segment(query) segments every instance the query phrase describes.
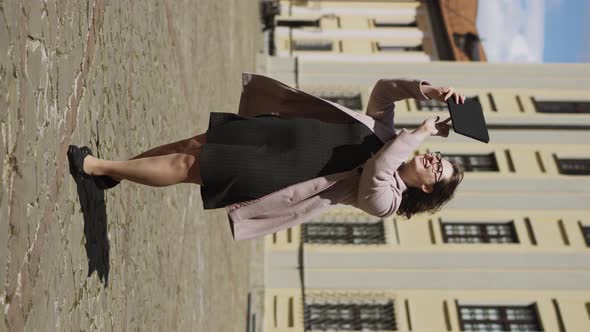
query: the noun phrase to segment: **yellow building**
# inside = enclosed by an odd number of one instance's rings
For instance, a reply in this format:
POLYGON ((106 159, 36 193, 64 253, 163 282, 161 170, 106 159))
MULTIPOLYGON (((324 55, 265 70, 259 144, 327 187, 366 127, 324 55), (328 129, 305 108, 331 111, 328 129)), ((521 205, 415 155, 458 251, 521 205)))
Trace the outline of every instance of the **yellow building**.
POLYGON ((302 59, 311 59, 331 62, 335 61, 392 62, 427 62, 435 60, 468 60, 485 61, 485 54, 479 42, 475 21, 477 10, 477 1, 452 0, 438 1, 394 1, 388 0, 356 1, 281 0, 280 5, 280 14, 275 18, 272 55, 302 59))
MULTIPOLYGON (((339 206, 306 224, 265 237, 264 310, 260 330, 267 332, 338 331, 538 331, 590 331, 590 64, 489 64, 474 27, 477 1, 457 0, 419 1, 292 1, 280 1, 281 15, 276 17, 275 39, 276 55, 262 59, 259 70, 292 86, 363 112, 374 84, 380 78, 423 78, 435 85, 450 86, 482 104, 491 139, 487 145, 453 133, 447 138, 430 138, 415 153, 441 151, 445 157, 461 162, 468 171, 454 199, 435 215, 418 215, 409 220, 396 216, 380 219, 346 206, 339 206)), ((448 116, 447 105, 434 101, 404 100, 396 103, 396 128, 414 128, 430 115, 448 116)))
MULTIPOLYGON (((429 80, 436 85, 452 86, 470 98, 476 98, 482 105, 492 140, 487 145, 452 133, 448 139, 430 137, 416 153, 439 150, 447 157, 461 162, 468 172, 455 198, 437 214, 416 216, 409 221, 396 216, 382 220, 346 206, 337 207, 309 223, 265 237, 265 285, 263 331, 369 330, 374 331, 487 331, 499 330, 538 331, 590 331, 590 64, 496 64, 467 62, 393 63, 327 62, 313 59, 299 59, 271 57, 266 62, 267 73, 314 94, 331 99, 360 111, 364 110, 373 84, 380 78, 410 77, 429 80)), ((414 128, 430 115, 447 116, 446 105, 430 101, 405 100, 396 103, 396 128, 414 128)))

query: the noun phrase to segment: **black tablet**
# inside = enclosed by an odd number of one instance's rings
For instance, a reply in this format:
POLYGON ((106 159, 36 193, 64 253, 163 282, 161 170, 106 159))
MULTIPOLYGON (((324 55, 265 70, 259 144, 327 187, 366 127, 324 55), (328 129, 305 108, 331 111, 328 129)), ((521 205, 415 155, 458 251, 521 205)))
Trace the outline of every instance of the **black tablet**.
POLYGON ((479 102, 472 99, 466 99, 464 104, 456 104, 453 98, 451 96, 447 101, 454 131, 467 137, 487 143, 489 143, 489 135, 482 108, 479 102))

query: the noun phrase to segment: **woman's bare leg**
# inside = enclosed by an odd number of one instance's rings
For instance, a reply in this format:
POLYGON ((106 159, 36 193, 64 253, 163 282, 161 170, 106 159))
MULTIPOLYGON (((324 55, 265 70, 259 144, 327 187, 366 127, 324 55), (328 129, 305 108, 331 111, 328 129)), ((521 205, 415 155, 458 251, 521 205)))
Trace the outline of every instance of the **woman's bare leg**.
POLYGON ((205 133, 186 139, 164 145, 156 147, 145 152, 130 159, 131 160, 149 157, 158 156, 176 153, 183 153, 188 150, 193 149, 200 148, 206 141, 206 131, 205 133))
POLYGON ((157 147, 147 151, 127 161, 112 161, 99 159, 92 156, 87 156, 84 160, 84 171, 91 175, 106 175, 111 177, 118 181, 124 179, 145 185, 156 186, 166 186, 181 183, 192 183, 201 184, 200 171, 198 160, 198 156, 201 150, 202 145, 206 142, 206 133, 183 140, 157 147))
MULTIPOLYGON (((150 157, 155 157, 174 154, 185 154, 194 156, 195 160, 191 164, 191 169, 189 173, 189 177, 184 181, 179 181, 182 182, 202 184, 198 160, 198 153, 201 152, 201 148, 206 141, 207 137, 207 132, 202 133, 202 134, 185 139, 176 142, 158 146, 134 157, 128 160, 144 159, 150 157)), ((143 184, 151 185, 152 184, 135 181, 131 179, 119 176, 116 172, 113 173, 107 166, 107 169, 98 172, 107 172, 103 174, 91 174, 94 175, 107 175, 118 181, 124 180, 124 179, 143 184)), ((149 160, 153 161, 156 159, 151 159, 149 160)), ((89 156, 85 158, 92 158, 89 156)))

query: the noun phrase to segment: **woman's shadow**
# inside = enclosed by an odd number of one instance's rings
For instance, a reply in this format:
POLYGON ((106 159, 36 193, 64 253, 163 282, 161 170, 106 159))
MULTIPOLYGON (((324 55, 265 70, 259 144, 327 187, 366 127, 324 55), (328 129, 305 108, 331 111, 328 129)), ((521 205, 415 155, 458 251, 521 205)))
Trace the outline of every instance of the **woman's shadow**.
POLYGON ((110 246, 107 234, 107 217, 104 191, 98 188, 92 179, 81 177, 74 172, 73 176, 77 186, 78 195, 83 215, 84 223, 85 245, 88 262, 88 273, 87 277, 90 277, 94 271, 97 271, 100 280, 107 288, 108 284, 108 277, 110 268, 109 257, 110 246))

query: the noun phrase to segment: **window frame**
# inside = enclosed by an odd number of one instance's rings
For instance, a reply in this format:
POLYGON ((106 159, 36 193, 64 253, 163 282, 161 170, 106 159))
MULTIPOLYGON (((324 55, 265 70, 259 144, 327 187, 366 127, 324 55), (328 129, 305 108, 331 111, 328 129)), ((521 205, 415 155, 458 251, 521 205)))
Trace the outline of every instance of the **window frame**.
POLYGON ((356 92, 350 93, 350 96, 347 96, 348 93, 344 92, 338 92, 331 95, 324 93, 317 94, 320 98, 334 102, 338 104, 346 107, 352 110, 362 111, 364 107, 363 108, 362 93, 356 92))
POLYGON ((553 154, 554 161, 555 161, 558 173, 562 175, 585 176, 590 175, 590 158, 578 158, 564 157, 560 157, 556 154, 553 154), (581 162, 581 165, 576 165, 575 162, 581 162), (575 169, 579 167, 581 169, 575 169))
POLYGON ((451 221, 447 221, 439 220, 440 227, 443 243, 452 244, 519 244, 520 240, 515 225, 514 220, 498 222, 473 222, 451 221), (497 229, 495 234, 491 234, 489 231, 488 226, 508 226, 508 235, 505 235, 497 229), (449 234, 446 230, 447 226, 464 226, 463 234, 449 234), (448 241, 451 239, 476 239, 479 241, 472 241, 460 242, 448 241), (477 226, 477 234, 469 234, 469 226, 477 226), (490 241, 493 239, 498 239, 505 238, 507 237, 511 240, 510 242, 500 241, 490 241))
POLYGON ((334 46, 335 42, 334 40, 324 39, 293 39, 291 46, 292 51, 305 52, 334 52, 335 48, 334 46), (319 45, 321 46, 317 48, 306 48, 312 45, 314 46, 319 45), (329 43, 329 48, 323 48, 323 45, 328 45, 329 43), (300 48, 303 46, 308 46, 304 48, 300 48), (309 43, 307 45, 304 43, 309 43))
POLYGON ((391 52, 423 52, 424 50, 423 45, 421 44, 412 46, 406 45, 381 45, 383 44, 387 44, 387 42, 374 41, 375 50, 378 52, 382 52, 386 53, 391 52))
POLYGON ((498 161, 495 150, 490 153, 486 154, 478 154, 456 153, 443 153, 443 158, 454 161, 461 165, 465 172, 500 172, 498 161), (492 158, 488 161, 484 159, 483 164, 479 158, 492 158), (474 160, 470 160, 474 157, 478 164, 474 164, 474 160))
POLYGON ((301 228, 301 238, 303 243, 308 244, 333 245, 382 245, 386 244, 386 240, 384 220, 382 219, 376 222, 308 222, 303 224, 301 228), (339 227, 345 228, 345 234, 341 236, 330 234, 326 235, 320 234, 310 234, 312 227, 324 228, 330 230, 335 230, 339 227), (370 232, 361 232, 361 234, 355 236, 355 229, 361 229, 368 228, 370 232), (337 240, 343 240, 347 242, 340 242, 337 240), (361 242, 354 241, 356 240, 361 242))
MULTIPOLYGON (((436 99, 430 99, 426 100, 415 100, 416 104, 416 109, 421 112, 444 111, 448 110, 448 106, 446 103, 436 99)), ((473 96, 467 97, 466 96, 466 100, 472 100, 482 105, 478 94, 473 96)))
POLYGON ((562 100, 538 100, 534 97, 530 97, 537 113, 546 114, 590 114, 590 101, 562 100), (575 110, 579 107, 581 111, 575 110))
POLYGON ((374 28, 401 28, 414 27, 418 27, 418 25, 416 19, 415 19, 411 22, 406 23, 386 22, 388 19, 391 20, 390 18, 373 18, 372 17, 371 22, 374 28))
POLYGON ((365 301, 356 301, 351 298, 352 302, 342 303, 344 301, 312 301, 315 303, 304 303, 304 310, 303 314, 305 330, 325 330, 326 327, 317 326, 313 324, 321 324, 322 320, 335 325, 329 325, 328 330, 358 331, 363 329, 363 323, 384 324, 378 327, 380 331, 398 331, 395 310, 395 304, 393 300, 389 300, 384 303, 368 303, 365 301), (363 309, 370 312, 377 309, 378 317, 373 319, 369 318, 363 318, 363 309), (345 320, 340 317, 330 317, 330 314, 335 314, 341 315, 344 311, 349 311, 349 318, 345 320), (312 317, 317 315, 319 319, 312 317))
POLYGON ((313 18, 291 17, 277 17, 275 23, 277 27, 282 26, 280 27, 299 28, 321 28, 321 19, 318 17, 313 18), (294 24, 298 22, 300 24, 294 24))
MULTIPOLYGON (((456 303, 456 307, 461 331, 479 331, 476 329, 470 329, 466 327, 466 324, 497 324, 501 326, 500 329, 503 331, 511 331, 510 324, 530 324, 534 326, 532 330, 537 331, 544 331, 540 317, 540 315, 536 303, 525 305, 469 305, 456 303), (483 310, 496 309, 499 319, 488 319, 484 320, 478 319, 473 319, 465 320, 463 314, 462 309, 483 310), (529 310, 528 314, 531 314, 531 319, 510 319, 508 310, 529 310)), ((493 326, 487 326, 485 327, 493 328, 493 326)))

